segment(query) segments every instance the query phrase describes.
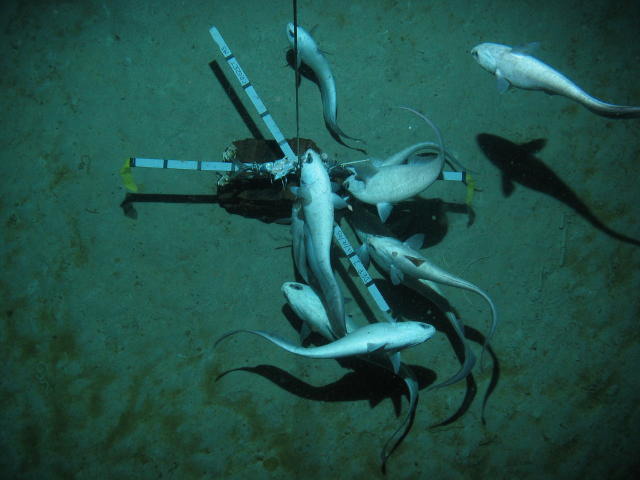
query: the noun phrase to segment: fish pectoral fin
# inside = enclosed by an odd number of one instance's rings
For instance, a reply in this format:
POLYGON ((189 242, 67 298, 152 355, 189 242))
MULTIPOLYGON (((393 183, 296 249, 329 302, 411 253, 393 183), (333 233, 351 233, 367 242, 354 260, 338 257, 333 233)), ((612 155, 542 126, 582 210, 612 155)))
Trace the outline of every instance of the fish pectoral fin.
POLYGON ((302 346, 311 333, 311 330, 308 324, 303 322, 300 329, 299 335, 300 337, 300 342, 302 346))
POLYGON ((509 197, 513 192, 515 188, 515 186, 513 182, 509 176, 503 172, 502 177, 502 190, 505 197, 509 197))
POLYGON ((380 342, 378 343, 367 343, 367 353, 373 353, 382 350, 386 346, 386 342, 380 342))
POLYGON ((300 199, 303 205, 308 205, 311 200, 311 195, 309 189, 303 186, 296 187, 291 185, 290 190, 296 197, 296 198, 300 199))
POLYGON ((503 76, 499 70, 496 70, 497 88, 499 93, 504 93, 509 89, 510 85, 509 81, 504 77, 503 76))
POLYGON ((366 268, 368 268, 370 261, 369 249, 368 248, 366 244, 362 244, 356 251, 356 255, 358 256, 362 263, 366 268))
POLYGON ((408 238, 404 243, 404 245, 408 246, 408 247, 413 249, 418 250, 422 247, 424 243, 425 235, 420 233, 417 233, 408 238))
POLYGON ((378 213, 380 218, 383 223, 387 220, 391 213, 392 209, 393 208, 391 204, 387 202, 383 202, 376 205, 378 213))
POLYGON ((403 282, 404 276, 403 272, 395 265, 393 263, 390 268, 390 274, 391 280, 393 285, 397 285, 403 282))
POLYGON ((332 195, 332 202, 335 209, 349 208, 347 201, 349 197, 348 196, 343 198, 338 195, 334 193, 332 195))

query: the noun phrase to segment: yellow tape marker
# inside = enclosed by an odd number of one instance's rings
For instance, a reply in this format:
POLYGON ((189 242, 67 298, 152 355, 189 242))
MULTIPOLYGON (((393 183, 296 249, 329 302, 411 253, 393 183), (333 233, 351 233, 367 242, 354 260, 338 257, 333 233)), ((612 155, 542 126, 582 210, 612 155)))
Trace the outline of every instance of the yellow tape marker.
POLYGON ((127 158, 124 164, 120 170, 120 175, 122 179, 124 186, 129 190, 133 192, 138 192, 138 187, 135 182, 133 178, 132 169, 130 165, 131 159, 127 158))
POLYGON ((472 176, 467 172, 466 175, 466 199, 465 201, 466 205, 470 207, 472 203, 474 196, 475 186, 475 182, 472 176))

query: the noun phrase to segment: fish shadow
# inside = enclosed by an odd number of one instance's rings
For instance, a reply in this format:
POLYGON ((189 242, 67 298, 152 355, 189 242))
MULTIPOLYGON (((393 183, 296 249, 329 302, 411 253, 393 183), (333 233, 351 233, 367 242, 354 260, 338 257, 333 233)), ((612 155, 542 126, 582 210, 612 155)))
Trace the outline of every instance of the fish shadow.
POLYGON ((567 205, 586 220, 595 228, 609 236, 620 241, 634 245, 640 246, 640 240, 628 236, 615 231, 604 224, 563 180, 557 175, 541 160, 536 155, 546 146, 546 139, 537 139, 521 144, 516 144, 500 136, 484 133, 480 133, 476 138, 478 144, 484 155, 502 172, 502 192, 505 197, 509 197, 513 192, 517 183, 530 189, 546 194, 567 205))
MULTIPOLYGON (((395 416, 399 418, 401 411, 401 397, 408 396, 405 383, 401 378, 381 368, 356 358, 345 361, 340 362, 343 366, 348 365, 352 370, 337 380, 324 385, 316 386, 302 380, 279 367, 265 364, 249 367, 241 367, 225 371, 217 377, 216 381, 231 373, 241 371, 259 375, 273 383, 289 393, 304 399, 323 402, 342 402, 367 401, 372 409, 387 398, 393 402, 395 416)), ((421 366, 410 365, 416 376, 421 389, 432 383, 436 374, 421 366)))

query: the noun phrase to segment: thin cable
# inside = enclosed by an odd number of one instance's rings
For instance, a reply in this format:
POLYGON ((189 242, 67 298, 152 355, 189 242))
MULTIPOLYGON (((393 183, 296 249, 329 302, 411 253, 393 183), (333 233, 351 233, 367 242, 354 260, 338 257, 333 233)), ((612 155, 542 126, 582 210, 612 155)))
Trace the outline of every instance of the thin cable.
POLYGON ((299 123, 299 91, 300 75, 298 65, 299 65, 298 56, 298 40, 297 29, 298 25, 297 4, 297 0, 293 0, 293 12, 294 34, 294 53, 295 85, 296 130, 296 156, 298 159, 298 170, 300 166, 300 146, 299 123))

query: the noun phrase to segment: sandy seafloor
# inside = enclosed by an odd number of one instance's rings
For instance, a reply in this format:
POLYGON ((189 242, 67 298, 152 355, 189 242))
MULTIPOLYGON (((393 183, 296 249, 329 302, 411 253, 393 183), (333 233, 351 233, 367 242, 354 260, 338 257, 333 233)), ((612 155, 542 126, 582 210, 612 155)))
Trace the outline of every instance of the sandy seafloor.
MULTIPOLYGON (((32 479, 61 478, 381 478, 378 452, 398 423, 392 400, 400 388, 382 373, 356 374, 333 361, 295 357, 252 335, 236 336, 212 351, 213 340, 231 328, 265 329, 295 340, 296 334, 283 312, 282 282, 294 279, 288 227, 233 215, 213 204, 138 203, 136 220, 125 216, 119 205, 126 195, 118 170, 128 156, 218 160, 229 142, 251 136, 208 64, 216 60, 247 104, 207 30, 218 26, 285 134, 295 133, 293 73, 285 64, 285 24, 293 18, 290 1, 132 2, 2 2, 0 163, 2 240, 0 477, 32 479), (233 372, 216 381, 228 369, 262 366, 259 370, 233 372)), ((393 107, 406 104, 428 114, 442 129, 447 145, 473 173, 479 190, 474 196, 475 223, 464 212, 465 187, 439 181, 422 196, 447 202, 446 231, 422 251, 432 260, 484 288, 494 300, 502 318, 492 344, 500 367, 474 371, 475 389, 468 381, 422 394, 412 430, 388 462, 388 479, 628 478, 639 465, 639 247, 602 232, 572 206, 563 189, 547 194, 544 187, 565 185, 610 229, 639 239, 640 120, 612 120, 597 116, 564 98, 519 90, 498 94, 493 77, 478 66, 468 51, 484 40, 518 46, 539 40, 537 56, 565 73, 593 95, 618 104, 640 104, 640 6, 638 2, 578 1, 299 1, 299 18, 326 52, 337 80, 341 127, 348 133, 366 138, 369 155, 384 156, 434 135, 421 121, 393 107), (547 139, 535 157, 564 183, 542 182, 540 190, 517 183, 510 196, 503 195, 501 170, 483 155, 475 139, 484 132, 518 143, 547 139), (487 404, 485 425, 481 420, 482 399, 493 377, 498 382, 487 404), (428 428, 461 411, 446 427, 428 428)), ((300 86, 301 131, 338 162, 365 158, 333 141, 324 126, 317 86, 305 79, 300 86)), ((216 175, 200 172, 134 170, 135 179, 145 193, 214 194, 216 175)), ((446 334, 402 354, 431 381, 449 376, 460 367, 446 334)), ((477 295, 447 288, 448 297, 467 324, 475 353, 490 321, 486 304, 477 295)), ((347 297, 362 289, 356 279, 340 276, 350 285, 347 297)), ((359 302, 350 302, 347 312, 362 319, 359 302)), ((399 310, 408 303, 402 292, 393 299, 399 310)))

